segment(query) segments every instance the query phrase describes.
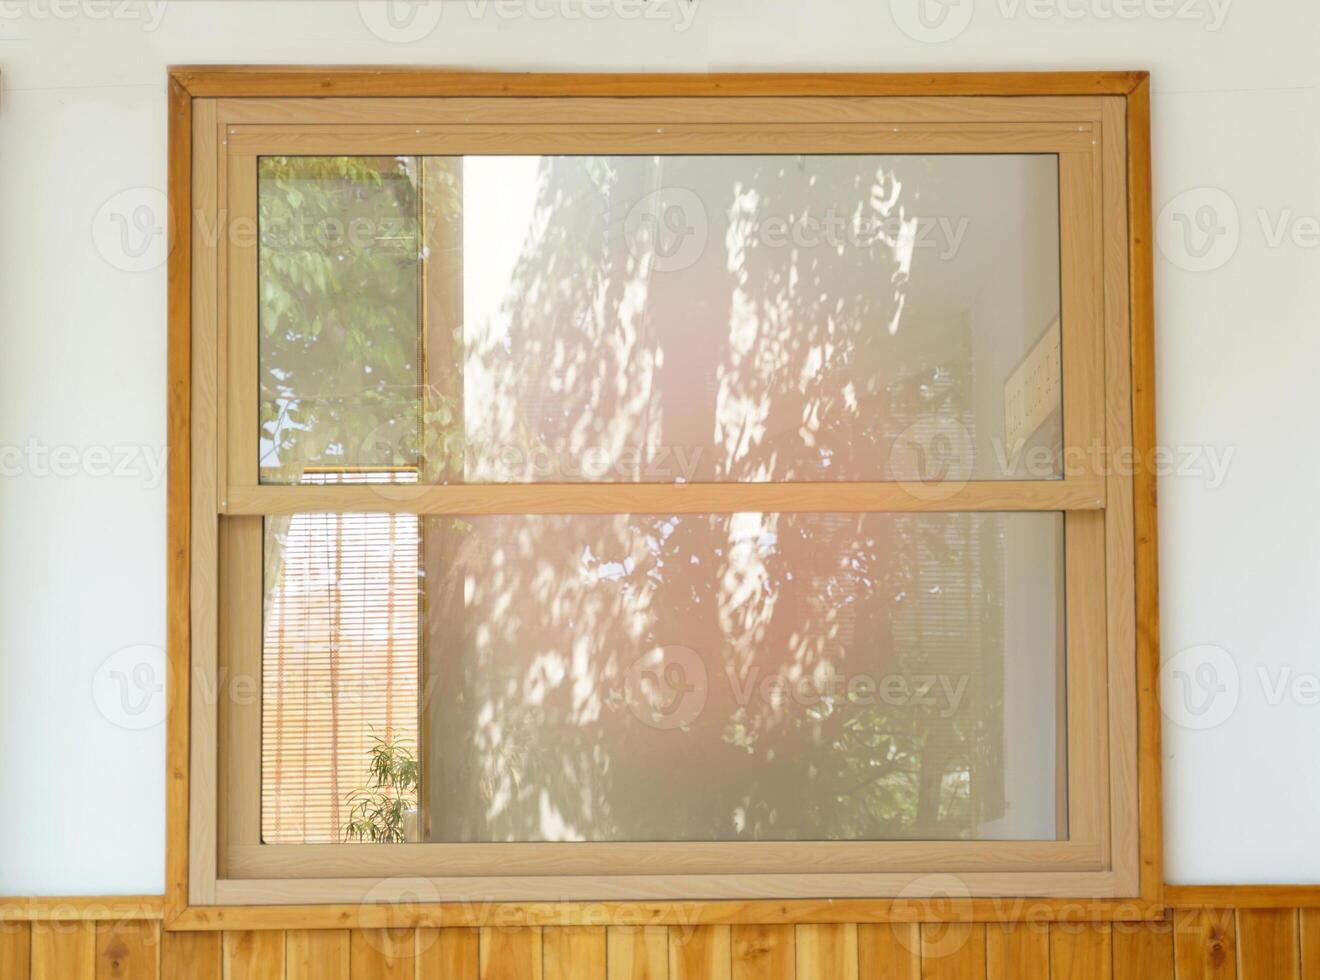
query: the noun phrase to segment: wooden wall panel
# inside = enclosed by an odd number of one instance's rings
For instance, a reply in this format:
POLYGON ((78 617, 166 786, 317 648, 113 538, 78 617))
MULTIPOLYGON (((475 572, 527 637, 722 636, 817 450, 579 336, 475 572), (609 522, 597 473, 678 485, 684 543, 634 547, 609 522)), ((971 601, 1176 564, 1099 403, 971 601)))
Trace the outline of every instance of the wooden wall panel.
POLYGON ((669 974, 668 955, 668 931, 666 927, 612 927, 607 930, 607 975, 610 980, 667 980, 669 974))
POLYGON ((31 927, 30 974, 32 980, 96 980, 96 923, 89 921, 61 922, 34 922, 31 927))
POLYGON ((223 980, 284 980, 284 932, 272 930, 238 931, 225 932, 223 938, 223 980))
POLYGON ((494 927, 481 929, 479 943, 479 967, 481 980, 542 980, 542 932, 540 928, 530 927, 508 928, 494 927))
POLYGON ((982 923, 922 923, 921 931, 922 980, 981 980, 986 977, 986 925, 982 923))
POLYGON ((1298 922, 1298 911, 1294 909, 1242 909, 1237 912, 1237 939, 1239 955, 1239 980, 1299 980, 1300 972, 1298 922))
POLYGON ((1237 980, 1235 917, 1232 910, 1208 909, 1183 909, 1176 912, 1174 928, 1176 980, 1237 980))
POLYGON ((860 924, 858 931, 858 948, 859 976, 865 980, 921 980, 920 927, 914 923, 860 924))
POLYGON ((479 973, 479 931, 474 928, 443 928, 439 929, 419 929, 417 941, 418 976, 427 980, 477 980, 479 973))
POLYGON ((1107 923, 1061 923, 1050 928, 1050 980, 1111 980, 1113 975, 1111 926, 1107 923))
POLYGON ((1299 948, 1303 980, 1320 980, 1320 909, 1307 909, 1299 911, 1299 948))
POLYGON ((991 924, 986 927, 986 975, 989 980, 1050 980, 1050 961, 1049 928, 1046 924, 1027 922, 1007 925, 991 924))
POLYGON ((1174 980, 1173 943, 1172 929, 1166 924, 1136 925, 1128 923, 1117 923, 1112 928, 1112 980, 1174 980))
POLYGON ((605 980, 607 967, 606 934, 604 927, 581 927, 544 929, 542 937, 543 980, 605 980))
POLYGON ((796 951, 796 973, 798 977, 826 980, 858 980, 858 934, 856 924, 829 924, 825 925, 800 925, 796 927, 795 937, 796 951))
POLYGON ((350 932, 350 976, 362 980, 413 980, 416 970, 416 948, 417 934, 415 929, 380 928, 355 930, 350 932))
POLYGON ((160 980, 160 966, 159 923, 152 921, 112 921, 98 923, 96 934, 96 980, 160 980))
POLYGON ((835 980, 1320 980, 1320 907, 1305 909, 1180 909, 1165 923, 988 923, 868 924, 530 928, 465 928, 195 932, 162 932, 159 920, 0 922, 0 980, 478 980, 835 980))
POLYGON ((670 980, 731 980, 731 928, 725 924, 715 926, 673 927, 669 930, 670 946, 670 980))
POLYGON ((794 926, 789 925, 736 925, 731 927, 731 980, 792 980, 796 975, 794 926))
POLYGON ((22 980, 30 976, 30 964, 29 955, 31 940, 31 927, 27 922, 7 923, 0 922, 0 977, 13 977, 22 980))
POLYGON ((222 934, 214 932, 166 932, 161 937, 161 980, 175 980, 180 977, 189 980, 221 980, 223 959, 222 946, 222 934))
POLYGON ((285 935, 285 980, 350 980, 350 943, 348 930, 290 930, 285 935))

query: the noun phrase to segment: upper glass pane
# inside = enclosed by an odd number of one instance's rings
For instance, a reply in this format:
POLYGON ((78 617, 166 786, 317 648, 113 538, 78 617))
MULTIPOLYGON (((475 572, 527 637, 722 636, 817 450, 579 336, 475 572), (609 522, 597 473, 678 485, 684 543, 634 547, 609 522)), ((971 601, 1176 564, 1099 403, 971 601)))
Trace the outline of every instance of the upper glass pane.
POLYGON ((1058 158, 1052 155, 853 155, 386 157, 265 157, 259 162, 261 481, 291 484, 328 469, 402 467, 422 482, 651 482, 1060 478, 1061 468, 1058 158))

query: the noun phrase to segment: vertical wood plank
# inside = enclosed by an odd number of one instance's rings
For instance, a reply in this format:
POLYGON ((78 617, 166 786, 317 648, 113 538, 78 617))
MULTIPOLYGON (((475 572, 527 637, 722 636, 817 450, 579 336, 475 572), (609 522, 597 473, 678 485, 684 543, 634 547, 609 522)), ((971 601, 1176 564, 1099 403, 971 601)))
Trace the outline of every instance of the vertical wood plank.
POLYGON ((1113 977, 1111 931, 1108 923, 1064 923, 1052 924, 1050 931, 1051 980, 1109 980, 1113 977))
POLYGON ((794 927, 790 925, 736 925, 731 928, 731 977, 735 980, 781 980, 795 977, 794 927))
POLYGON ((181 977, 190 980, 221 980, 223 960, 221 934, 217 932, 163 932, 161 938, 161 980, 176 980, 181 977))
POLYGON ((986 976, 986 926, 982 923, 953 922, 949 923, 922 923, 921 928, 921 956, 923 980, 983 980, 986 976))
POLYGON ((96 980, 96 931, 94 921, 46 921, 31 923, 30 973, 32 980, 96 980))
POLYGON ((1298 922, 1298 911, 1294 909, 1240 909, 1237 913, 1237 943, 1239 959, 1238 980, 1297 980, 1300 976, 1298 922))
POLYGON ((669 928, 669 952, 670 980, 731 980, 731 931, 728 925, 688 927, 676 926, 669 928))
POLYGON ((1178 980, 1236 980, 1236 934, 1233 910, 1188 908, 1176 910, 1174 930, 1175 969, 1178 980))
POLYGON ((610 980, 667 980, 669 974, 668 953, 668 928, 659 926, 633 927, 609 927, 606 932, 607 948, 607 975, 610 980))
POLYGON ((541 980, 543 973, 542 946, 542 933, 539 927, 487 927, 480 930, 480 950, 479 959, 481 980, 541 980))
POLYGON ((412 980, 416 971, 416 930, 409 928, 375 928, 351 930, 350 935, 350 975, 353 980, 412 980))
POLYGON ((285 961, 284 974, 285 980, 349 980, 350 975, 349 934, 347 930, 290 930, 285 933, 285 961))
POLYGON ((858 936, 856 924, 813 924, 796 926, 795 936, 797 976, 825 980, 858 980, 858 936))
POLYGON ((1303 980, 1320 980, 1320 909, 1306 909, 1299 912, 1299 941, 1301 965, 1301 973, 1303 980))
POLYGON ((479 969, 479 934, 477 928, 447 927, 438 929, 418 929, 417 937, 418 976, 427 980, 477 980, 479 969))
POLYGON ((605 980, 607 968, 606 933, 604 927, 565 927, 543 929, 542 940, 543 980, 605 980))
POLYGON ((1010 924, 992 924, 987 926, 986 940, 986 975, 989 980, 1049 980, 1050 960, 1049 933, 1047 924, 1035 922, 1022 922, 1010 924))
POLYGON ((859 974, 862 980, 921 980, 920 941, 920 927, 915 923, 896 923, 861 924, 858 931, 858 952, 859 974))
POLYGON ((96 945, 96 980, 158 980, 160 967, 159 922, 138 920, 137 921, 105 922, 97 924, 96 945))
POLYGON ((284 980, 284 932, 277 930, 255 930, 251 931, 228 931, 223 934, 223 980, 284 980))
POLYGON ((1174 975, 1172 931, 1168 923, 1115 923, 1112 929, 1112 980, 1173 980, 1174 975))
POLYGON ((9 923, 0 921, 0 977, 13 977, 19 980, 28 980, 30 969, 30 961, 29 956, 31 940, 30 926, 25 922, 9 923))

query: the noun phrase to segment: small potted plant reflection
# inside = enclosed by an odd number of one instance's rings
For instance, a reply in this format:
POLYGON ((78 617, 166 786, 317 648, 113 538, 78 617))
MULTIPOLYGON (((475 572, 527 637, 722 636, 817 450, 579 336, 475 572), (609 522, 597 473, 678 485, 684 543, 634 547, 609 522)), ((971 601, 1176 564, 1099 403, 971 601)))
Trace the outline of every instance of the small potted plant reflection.
POLYGON ((419 766, 412 745, 400 739, 390 730, 382 736, 373 733, 373 745, 370 751, 367 785, 351 792, 347 798, 350 808, 349 820, 343 831, 343 841, 386 843, 416 842, 420 840, 418 808, 419 766))

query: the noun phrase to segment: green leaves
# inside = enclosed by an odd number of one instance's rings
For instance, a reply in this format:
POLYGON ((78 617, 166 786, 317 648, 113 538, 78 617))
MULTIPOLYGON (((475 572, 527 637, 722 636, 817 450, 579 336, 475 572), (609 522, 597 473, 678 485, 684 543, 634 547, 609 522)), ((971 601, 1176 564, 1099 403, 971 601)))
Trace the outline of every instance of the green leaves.
POLYGON ((373 736, 375 743, 370 751, 368 786, 350 792, 348 800, 351 806, 349 820, 343 831, 343 840, 387 843, 402 843, 406 841, 405 819, 408 813, 417 809, 420 778, 420 765, 410 745, 397 739, 391 730, 381 736, 373 736))

